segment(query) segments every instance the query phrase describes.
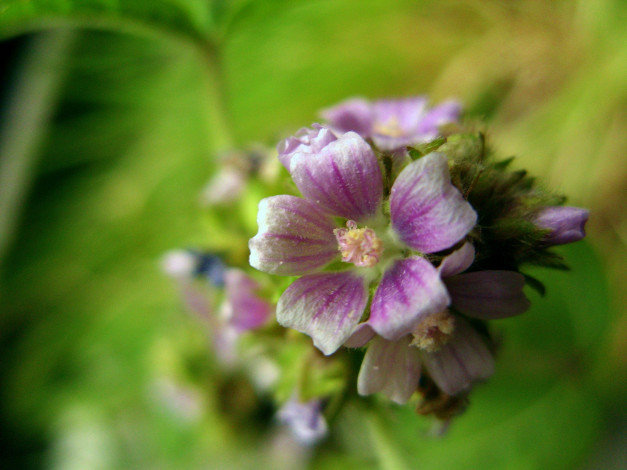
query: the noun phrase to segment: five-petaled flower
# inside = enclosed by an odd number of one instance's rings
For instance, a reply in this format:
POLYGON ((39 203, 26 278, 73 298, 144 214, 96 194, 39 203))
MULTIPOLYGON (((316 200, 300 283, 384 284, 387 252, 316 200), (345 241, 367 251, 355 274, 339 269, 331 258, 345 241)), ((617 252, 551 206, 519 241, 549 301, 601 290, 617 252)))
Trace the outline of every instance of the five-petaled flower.
POLYGON ((376 287, 370 303, 370 314, 365 324, 386 340, 397 341, 409 334, 428 316, 443 311, 450 303, 449 293, 438 271, 424 255, 448 249, 463 240, 476 223, 477 214, 450 180, 447 158, 442 154, 432 153, 407 165, 396 178, 389 195, 389 212, 384 201, 382 172, 374 152, 368 143, 355 132, 348 132, 338 137, 328 129, 318 125, 313 129, 301 130, 298 137, 289 139, 279 146, 279 158, 290 173, 303 198, 285 195, 266 198, 259 203, 257 235, 250 240, 250 264, 259 270, 278 275, 302 275, 282 295, 277 306, 277 320, 283 325, 311 335, 316 346, 326 355, 333 353, 349 338, 359 324, 368 303, 371 287, 376 287), (334 263, 340 256, 345 263, 334 263))
POLYGON ((411 98, 394 100, 380 100, 372 102, 359 98, 350 99, 323 111, 322 115, 328 122, 331 128, 340 132, 354 131, 366 139, 372 139, 379 149, 387 151, 403 150, 408 146, 420 144, 431 141, 438 135, 440 126, 458 121, 461 107, 457 101, 452 100, 446 101, 432 108, 427 107, 427 99, 424 95, 411 98))

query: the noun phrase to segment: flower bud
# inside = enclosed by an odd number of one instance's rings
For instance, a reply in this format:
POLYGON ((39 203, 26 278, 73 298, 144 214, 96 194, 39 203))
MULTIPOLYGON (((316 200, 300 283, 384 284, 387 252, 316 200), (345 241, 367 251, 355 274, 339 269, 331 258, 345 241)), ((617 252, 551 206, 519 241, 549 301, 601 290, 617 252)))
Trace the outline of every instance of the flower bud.
POLYGON ((585 232, 584 228, 589 216, 589 211, 585 209, 574 207, 551 206, 546 208, 536 215, 534 222, 538 226, 550 230, 550 233, 545 237, 545 242, 551 245, 558 245, 570 243, 578 241, 585 237, 585 232))

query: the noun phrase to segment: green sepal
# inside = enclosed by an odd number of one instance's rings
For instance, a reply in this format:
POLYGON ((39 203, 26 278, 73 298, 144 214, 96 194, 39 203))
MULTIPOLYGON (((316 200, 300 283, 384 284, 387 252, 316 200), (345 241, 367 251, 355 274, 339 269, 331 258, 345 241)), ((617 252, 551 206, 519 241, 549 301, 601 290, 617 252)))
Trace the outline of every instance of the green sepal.
POLYGON ((444 144, 448 141, 446 137, 438 137, 432 141, 412 147, 407 148, 410 158, 414 161, 423 157, 424 156, 437 150, 444 144))

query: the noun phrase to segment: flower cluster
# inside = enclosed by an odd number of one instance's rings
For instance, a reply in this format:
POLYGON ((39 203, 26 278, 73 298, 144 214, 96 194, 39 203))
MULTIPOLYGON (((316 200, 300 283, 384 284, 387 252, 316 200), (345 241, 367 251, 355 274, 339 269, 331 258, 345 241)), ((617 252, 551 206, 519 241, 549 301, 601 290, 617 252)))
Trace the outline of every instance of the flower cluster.
POLYGON ((528 264, 564 268, 564 261, 550 247, 583 239, 587 210, 563 206, 564 198, 540 188, 526 172, 509 170, 510 160, 499 160, 486 144, 484 135, 460 121, 461 105, 451 100, 430 108, 425 97, 370 102, 354 98, 321 112, 325 121, 302 129, 278 144, 278 159, 264 146, 224 154, 220 168, 201 196, 209 233, 202 251, 176 250, 165 255, 162 269, 175 281, 187 310, 204 326, 218 362, 217 375, 211 378, 225 409, 240 423, 254 423, 258 410, 272 404, 276 422, 291 432, 293 441, 309 447, 324 438, 344 403, 377 393, 400 405, 413 401, 419 414, 432 415, 445 425, 465 408, 471 389, 494 373, 496 348, 491 336, 490 321, 524 313, 531 305, 522 288, 542 289, 541 282, 521 272, 528 264))
POLYGON ((524 264, 558 265, 562 261, 549 248, 554 245, 583 239, 587 210, 560 206, 562 199, 537 188, 524 172, 509 172, 507 163, 494 160, 484 145, 483 134, 466 131, 457 123, 461 106, 451 100, 429 109, 424 98, 371 102, 353 99, 322 112, 328 123, 305 128, 278 145, 279 158, 302 196, 282 195, 264 198, 258 206, 258 232, 249 242, 251 266, 266 273, 299 277, 281 294, 275 313, 280 324, 309 335, 322 354, 332 355, 342 347, 367 347, 358 377, 357 390, 362 395, 381 392, 397 403, 405 403, 426 383, 433 383, 441 395, 464 398, 475 382, 487 379, 494 371, 493 347, 485 321, 522 314, 530 305, 523 291, 526 279, 519 269, 524 264))

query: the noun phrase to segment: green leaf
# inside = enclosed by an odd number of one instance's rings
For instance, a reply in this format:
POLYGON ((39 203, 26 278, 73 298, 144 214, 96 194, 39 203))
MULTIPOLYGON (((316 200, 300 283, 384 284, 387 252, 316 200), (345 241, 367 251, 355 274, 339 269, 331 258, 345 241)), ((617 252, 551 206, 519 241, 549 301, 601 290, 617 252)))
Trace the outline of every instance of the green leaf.
POLYGON ((20 0, 5 0, 0 7, 0 37, 38 29, 55 25, 71 25, 87 27, 101 27, 107 29, 117 29, 159 31, 171 35, 181 36, 196 41, 206 41, 214 28, 211 6, 213 2, 201 0, 159 0, 155 1, 135 0, 31 0, 27 2, 20 0))

